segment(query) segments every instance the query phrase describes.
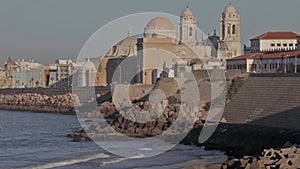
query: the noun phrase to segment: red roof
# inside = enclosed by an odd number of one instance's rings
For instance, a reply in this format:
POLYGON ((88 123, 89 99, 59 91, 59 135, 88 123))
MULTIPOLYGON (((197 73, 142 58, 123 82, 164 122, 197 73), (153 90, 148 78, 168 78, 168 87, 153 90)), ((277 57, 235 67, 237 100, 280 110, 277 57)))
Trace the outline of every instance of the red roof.
POLYGON ((239 56, 229 59, 226 60, 229 61, 240 60, 249 59, 275 59, 282 58, 282 56, 287 57, 294 57, 298 55, 300 55, 300 50, 296 50, 296 51, 283 52, 267 53, 251 53, 239 56))
POLYGON ((9 65, 17 65, 17 63, 10 58, 12 57, 9 57, 6 64, 9 65))
POLYGON ((292 32, 268 32, 266 33, 265 33, 256 37, 255 37, 250 40, 255 40, 270 39, 296 39, 299 35, 299 34, 292 32))
POLYGON ((251 58, 259 55, 259 56, 265 54, 263 53, 249 53, 244 55, 238 56, 230 59, 226 59, 229 61, 234 60, 238 60, 251 59, 251 58))

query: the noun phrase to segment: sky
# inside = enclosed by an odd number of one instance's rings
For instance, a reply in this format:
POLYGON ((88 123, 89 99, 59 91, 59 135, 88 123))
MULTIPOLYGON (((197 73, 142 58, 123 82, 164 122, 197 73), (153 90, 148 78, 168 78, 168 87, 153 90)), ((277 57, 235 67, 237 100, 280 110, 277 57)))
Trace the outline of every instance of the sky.
MULTIPOLYGON (((114 20, 127 15, 143 12, 161 12, 179 16, 188 3, 184 0, 84 0, 0 0, 0 66, 2 67, 9 56, 16 60, 24 58, 26 60, 32 59, 45 64, 49 64, 58 59, 69 59, 76 60, 78 55, 86 41, 101 27, 114 20)), ((270 31, 293 31, 300 34, 299 10, 300 2, 299 0, 238 0, 189 0, 188 4, 190 8, 198 18, 198 26, 203 32, 212 34, 215 28, 219 33, 219 24, 220 16, 227 5, 231 2, 240 14, 241 20, 241 30, 242 42, 249 45, 249 39, 257 35, 270 31)), ((128 25, 124 25, 124 30, 128 30, 128 25)), ((133 31, 140 31, 132 27, 133 31)))

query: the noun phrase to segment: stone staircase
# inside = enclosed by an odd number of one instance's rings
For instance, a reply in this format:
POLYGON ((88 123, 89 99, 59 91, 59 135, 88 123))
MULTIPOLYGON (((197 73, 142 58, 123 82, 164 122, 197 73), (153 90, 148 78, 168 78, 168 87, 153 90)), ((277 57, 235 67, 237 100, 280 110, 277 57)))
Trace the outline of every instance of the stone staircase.
POLYGON ((245 123, 258 125, 275 127, 296 129, 300 129, 300 74, 251 74, 244 84, 239 90, 233 97, 231 101, 226 105, 225 110, 223 115, 228 123, 245 123))

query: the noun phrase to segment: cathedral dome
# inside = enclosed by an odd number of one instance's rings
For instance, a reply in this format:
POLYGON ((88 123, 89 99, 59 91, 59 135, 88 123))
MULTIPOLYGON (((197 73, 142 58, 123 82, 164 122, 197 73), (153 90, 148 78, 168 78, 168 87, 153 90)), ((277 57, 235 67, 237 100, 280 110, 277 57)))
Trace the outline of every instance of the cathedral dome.
POLYGON ((194 16, 193 12, 191 11, 192 10, 187 7, 184 11, 183 11, 181 16, 194 16))
POLYGON ((144 36, 148 38, 164 38, 168 37, 175 38, 176 36, 176 30, 172 23, 167 19, 164 17, 156 17, 151 20, 150 20, 144 30, 144 36))
POLYGON ((146 27, 146 29, 164 29, 175 30, 174 26, 173 25, 169 20, 164 17, 156 17, 149 21, 146 27))
POLYGON ((236 13, 237 12, 234 6, 230 3, 225 9, 224 13, 236 13))

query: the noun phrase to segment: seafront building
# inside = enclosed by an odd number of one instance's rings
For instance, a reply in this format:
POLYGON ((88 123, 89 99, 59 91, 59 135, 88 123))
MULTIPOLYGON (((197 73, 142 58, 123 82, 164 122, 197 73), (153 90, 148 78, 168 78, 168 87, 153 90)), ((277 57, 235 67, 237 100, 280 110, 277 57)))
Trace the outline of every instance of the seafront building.
POLYGON ((227 60, 227 70, 232 70, 232 69, 241 71, 245 73, 290 73, 294 72, 296 73, 300 71, 300 50, 296 50, 294 51, 281 52, 277 52, 269 53, 271 52, 261 53, 250 53, 233 58, 227 60))
POLYGON ((298 34, 293 32, 268 32, 250 39, 251 43, 250 52, 230 59, 226 60, 227 69, 232 71, 232 69, 250 73, 284 73, 299 72, 300 59, 299 58, 300 54, 299 45, 300 40, 298 34))
POLYGON ((250 39, 251 43, 251 51, 252 53, 259 52, 274 52, 289 51, 296 50, 297 48, 297 38, 299 35, 299 34, 292 32, 268 32, 250 39))

